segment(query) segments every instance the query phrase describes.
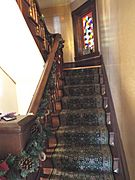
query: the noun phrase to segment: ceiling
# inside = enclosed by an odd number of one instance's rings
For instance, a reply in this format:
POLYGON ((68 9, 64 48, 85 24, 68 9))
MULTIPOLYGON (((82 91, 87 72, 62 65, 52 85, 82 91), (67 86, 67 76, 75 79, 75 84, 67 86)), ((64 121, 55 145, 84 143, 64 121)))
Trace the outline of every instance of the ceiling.
POLYGON ((61 6, 69 4, 73 2, 74 1, 76 0, 38 0, 39 5, 41 9, 51 7, 61 6))

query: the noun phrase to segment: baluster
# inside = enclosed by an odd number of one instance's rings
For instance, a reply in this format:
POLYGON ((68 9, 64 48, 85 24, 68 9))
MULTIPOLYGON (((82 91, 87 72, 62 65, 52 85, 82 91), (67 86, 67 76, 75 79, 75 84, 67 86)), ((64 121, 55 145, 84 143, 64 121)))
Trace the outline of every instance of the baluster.
POLYGON ((100 74, 100 84, 103 84, 104 82, 103 78, 103 74, 100 74))
POLYGON ((48 109, 46 109, 44 115, 44 126, 47 127, 48 125, 50 113, 50 110, 48 109))
POLYGON ((35 3, 33 1, 31 7, 32 5, 32 16, 34 20, 36 19, 35 14, 35 3))
POLYGON ((34 18, 33 17, 32 7, 30 5, 29 9, 29 13, 30 17, 34 18))
POLYGON ((40 35, 40 31, 39 26, 40 25, 36 26, 36 35, 39 36, 40 35))
POLYGON ((105 95, 106 91, 105 90, 105 85, 103 83, 101 86, 101 94, 104 95, 105 95))
POLYGON ((115 133, 114 132, 110 132, 109 135, 109 144, 112 146, 116 145, 115 144, 115 133))
POLYGON ((33 3, 32 2, 32 0, 25 0, 28 1, 29 4, 33 3))
POLYGON ((107 125, 111 125, 111 113, 109 112, 107 113, 106 114, 106 119, 107 125))
POLYGON ((102 67, 99 67, 99 71, 98 69, 100 75, 102 75, 102 67))
POLYGON ((106 110, 108 107, 108 97, 104 97, 103 100, 103 105, 106 110))
POLYGON ((119 172, 119 158, 114 158, 113 161, 113 169, 114 173, 118 174, 119 172))
POLYGON ((35 19, 34 19, 38 25, 38 14, 35 2, 34 5, 34 9, 35 19))

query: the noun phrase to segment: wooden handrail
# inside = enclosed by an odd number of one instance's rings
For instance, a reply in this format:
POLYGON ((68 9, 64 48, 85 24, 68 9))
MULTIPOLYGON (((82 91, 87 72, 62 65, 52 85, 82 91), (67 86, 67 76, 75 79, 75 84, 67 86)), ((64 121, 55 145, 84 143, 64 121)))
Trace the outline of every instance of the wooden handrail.
POLYGON ((59 44, 60 39, 61 41, 61 35, 59 34, 57 34, 55 38, 53 46, 51 52, 48 57, 41 77, 35 92, 31 102, 30 106, 28 110, 28 113, 31 113, 36 114, 37 111, 41 100, 44 89, 46 86, 47 82, 51 69, 53 62, 55 58, 55 54, 57 51, 59 44))
MULTIPOLYGON (((62 45, 64 41, 63 40, 60 34, 53 34, 49 32, 46 26, 45 20, 44 17, 41 12, 40 9, 38 2, 35 0, 16 0, 24 17, 29 28, 42 55, 45 62, 45 66, 38 84, 35 92, 32 99, 31 103, 27 112, 36 114, 39 107, 42 96, 47 83, 48 79, 52 66, 54 59, 56 59, 56 57, 58 57, 56 61, 58 60, 62 60, 61 52, 62 52, 63 45, 62 45), (60 55, 60 59, 59 57, 60 55)), ((60 63, 59 63, 60 65, 62 64, 60 63)))
POLYGON ((46 62, 48 55, 51 51, 52 46, 53 46, 55 34, 50 33, 47 28, 45 22, 44 17, 41 12, 40 9, 38 2, 35 0, 16 0, 21 11, 27 24, 40 51, 42 55, 45 62, 46 62))

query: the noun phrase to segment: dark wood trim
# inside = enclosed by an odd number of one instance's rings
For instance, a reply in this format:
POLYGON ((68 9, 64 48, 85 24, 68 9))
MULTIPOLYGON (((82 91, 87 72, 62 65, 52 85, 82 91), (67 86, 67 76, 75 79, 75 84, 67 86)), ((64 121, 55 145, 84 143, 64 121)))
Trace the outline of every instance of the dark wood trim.
POLYGON ((87 59, 97 56, 99 56, 99 52, 95 52, 95 53, 85 55, 75 56, 75 61, 84 60, 82 59, 87 59))
POLYGON ((39 49, 40 53, 41 53, 44 60, 46 62, 47 57, 51 50, 53 40, 54 40, 53 34, 49 33, 49 31, 48 31, 44 20, 43 19, 42 14, 40 10, 39 4, 38 4, 37 0, 34 0, 35 8, 35 16, 30 15, 30 11, 31 5, 29 0, 16 0, 21 11, 27 24, 32 35, 39 49), (44 29, 45 35, 44 33, 43 37, 37 37, 37 27, 41 27, 44 29))
POLYGON ((36 36, 39 40, 40 41, 44 41, 44 40, 40 35, 36 35, 36 36))
POLYGON ((73 62, 65 63, 63 64, 63 68, 72 68, 76 67, 91 66, 96 66, 101 64, 101 60, 100 56, 95 56, 93 57, 84 59, 73 62))
POLYGON ((85 3, 80 7, 74 11, 72 12, 73 26, 74 37, 75 51, 75 60, 77 61, 81 59, 88 58, 90 57, 99 55, 98 47, 98 43, 97 28, 96 11, 96 4, 95 0, 90 0, 85 3), (80 21, 82 17, 86 15, 86 14, 90 12, 90 10, 93 14, 94 28, 94 32, 95 48, 95 53, 92 53, 87 55, 83 55, 82 50, 82 43, 83 45, 82 38, 83 40, 82 34, 83 36, 82 29, 82 23, 80 21))
POLYGON ((127 164, 125 155, 121 138, 120 133, 119 126, 118 128, 118 123, 116 115, 113 101, 112 97, 108 80, 104 63, 103 64, 103 60, 102 59, 102 64, 103 74, 104 82, 106 90, 106 95, 108 98, 108 109, 107 107, 106 112, 109 112, 111 116, 111 125, 108 125, 108 128, 110 132, 114 132, 115 134, 115 142, 114 146, 110 146, 112 152, 113 158, 118 158, 119 160, 119 173, 114 173, 115 180, 130 180, 127 164))
POLYGON ((91 66, 87 66, 77 67, 65 68, 62 70, 67 71, 73 70, 86 69, 90 69, 97 68, 101 67, 101 65, 93 66, 95 65, 91 66))
POLYGON ((39 25, 31 16, 28 16, 31 21, 34 25, 35 27, 39 25))
POLYGON ((11 77, 0 65, 0 69, 4 72, 4 75, 5 73, 7 77, 8 75, 9 79, 11 79, 11 81, 15 84, 17 83, 12 79, 14 78, 11 78, 11 77))
POLYGON ((17 3, 21 11, 22 11, 22 0, 16 0, 17 3))
MULTIPOLYGON (((28 6, 30 6, 30 2, 29 4, 28 0, 24 0, 25 4, 26 2, 28 6)), ((20 1, 21 1, 22 0, 20 0, 20 1)))

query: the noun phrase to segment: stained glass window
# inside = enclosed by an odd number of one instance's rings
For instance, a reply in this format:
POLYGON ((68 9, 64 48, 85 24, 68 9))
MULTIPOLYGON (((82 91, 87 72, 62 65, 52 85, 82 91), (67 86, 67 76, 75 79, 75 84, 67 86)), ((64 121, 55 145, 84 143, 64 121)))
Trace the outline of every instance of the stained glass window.
POLYGON ((94 52, 95 52, 94 39, 94 34, 93 25, 93 21, 92 12, 89 13, 82 18, 83 28, 83 37, 84 43, 83 54, 88 54, 94 52))

